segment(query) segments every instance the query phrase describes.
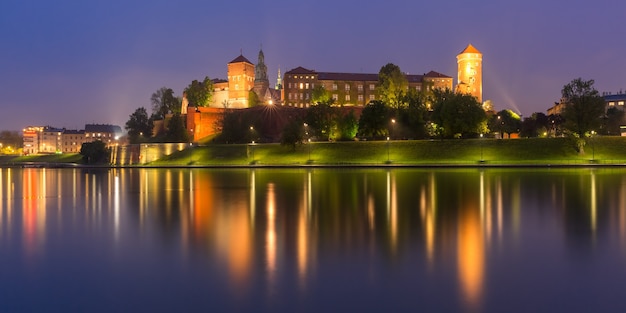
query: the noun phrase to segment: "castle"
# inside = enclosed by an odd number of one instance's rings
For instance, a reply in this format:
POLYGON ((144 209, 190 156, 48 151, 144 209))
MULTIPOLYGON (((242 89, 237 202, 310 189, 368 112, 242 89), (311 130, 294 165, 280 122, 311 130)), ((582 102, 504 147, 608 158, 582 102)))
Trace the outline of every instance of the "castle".
MULTIPOLYGON (((227 64, 228 79, 213 79, 213 98, 207 107, 188 108, 188 103, 183 96, 182 112, 187 115, 187 126, 193 141, 208 136, 217 132, 215 125, 222 110, 248 108, 257 104, 270 105, 282 105, 305 108, 313 104, 313 90, 318 86, 323 86, 331 95, 336 104, 344 106, 364 106, 371 101, 380 99, 377 92, 378 80, 378 73, 353 73, 319 72, 299 66, 286 72, 282 79, 279 68, 277 81, 274 88, 270 88, 263 50, 260 49, 256 66, 241 54, 227 64)), ((482 53, 470 44, 457 56, 457 86, 453 88, 453 78, 449 76, 433 71, 420 75, 405 74, 409 87, 414 89, 431 88, 449 89, 470 94, 482 103, 482 53)))

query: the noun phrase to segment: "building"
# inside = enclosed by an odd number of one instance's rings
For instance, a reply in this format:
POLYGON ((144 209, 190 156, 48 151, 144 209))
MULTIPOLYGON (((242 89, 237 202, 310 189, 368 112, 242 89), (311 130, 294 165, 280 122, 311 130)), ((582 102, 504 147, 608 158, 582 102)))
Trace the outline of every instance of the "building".
POLYGON ((458 92, 471 94, 472 96, 476 97, 479 103, 482 103, 482 53, 470 44, 461 52, 457 56, 457 64, 458 66, 457 71, 458 77, 456 91, 458 92))
POLYGON ((23 130, 23 153, 27 155, 32 154, 76 153, 79 153, 83 143, 99 140, 104 141, 108 147, 112 146, 118 143, 122 133, 121 127, 115 125, 99 124, 86 124, 84 130, 70 130, 63 128, 58 128, 47 126, 29 126, 23 130))
POLYGON ((626 92, 625 92, 621 90, 617 93, 613 94, 609 92, 604 92, 603 95, 604 100, 606 104, 606 109, 612 108, 616 108, 622 111, 625 111, 624 107, 626 102, 626 92))
POLYGON ((61 153, 80 153, 81 148, 83 143, 87 142, 86 141, 85 130, 64 130, 61 135, 61 153))
MULTIPOLYGON (((344 106, 363 106, 371 101, 380 99, 377 92, 378 82, 378 74, 350 73, 318 72, 304 68, 300 66, 285 73, 283 84, 284 92, 283 103, 289 106, 300 107, 309 107, 313 102, 313 92, 317 86, 321 86, 330 93, 335 103, 344 106)), ((413 88, 421 91, 424 85, 428 88, 447 88, 452 89, 453 79, 450 77, 434 71, 421 75, 404 75, 407 79, 409 88, 413 88)))
POLYGON ((108 146, 112 146, 118 143, 119 140, 123 133, 121 127, 116 125, 102 124, 86 124, 84 132, 85 134, 85 142, 90 142, 98 140, 102 141, 108 146))

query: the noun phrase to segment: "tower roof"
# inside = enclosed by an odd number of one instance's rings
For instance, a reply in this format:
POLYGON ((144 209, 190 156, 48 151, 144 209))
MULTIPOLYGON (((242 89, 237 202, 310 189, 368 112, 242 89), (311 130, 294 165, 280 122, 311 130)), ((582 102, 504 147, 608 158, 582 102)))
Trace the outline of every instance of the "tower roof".
POLYGON ((229 64, 234 63, 238 63, 245 62, 251 64, 253 63, 249 61, 249 60, 242 55, 239 56, 230 62, 229 63, 229 64))
POLYGON ((469 44, 468 45, 460 54, 468 53, 481 54, 483 54, 478 50, 473 46, 474 45, 469 44))

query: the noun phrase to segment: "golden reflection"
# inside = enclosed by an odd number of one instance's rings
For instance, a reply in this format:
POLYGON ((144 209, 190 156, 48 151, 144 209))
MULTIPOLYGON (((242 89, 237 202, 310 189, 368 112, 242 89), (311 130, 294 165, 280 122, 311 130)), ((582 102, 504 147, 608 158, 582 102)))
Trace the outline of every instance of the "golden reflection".
POLYGON ((46 208, 46 170, 30 169, 25 169, 23 173, 23 200, 22 207, 23 211, 24 239, 25 249, 27 254, 32 256, 36 251, 39 245, 43 244, 45 230, 46 208))
POLYGON ((249 198, 250 206, 249 204, 250 210, 250 224, 253 229, 254 229, 255 222, 256 208, 256 174, 254 169, 253 168, 250 172, 250 200, 249 198))
POLYGON ((426 248, 427 258, 430 265, 434 264, 435 245, 436 225, 436 212, 435 203, 436 195, 434 174, 432 172, 429 177, 429 181, 427 186, 422 186, 420 193, 420 211, 425 230, 426 248), (431 190, 428 194, 427 190, 431 190))
POLYGON ((474 206, 468 205, 459 211, 458 252, 458 265, 461 287, 464 298, 469 305, 475 308, 480 304, 483 288, 485 253, 484 240, 481 222, 480 213, 474 206))
POLYGON ((297 256, 298 274, 300 285, 303 286, 306 281, 307 275, 307 268, 309 255, 308 220, 308 195, 305 199, 307 203, 300 208, 298 216, 297 229, 297 256))
POLYGON ((596 182, 596 176, 594 171, 591 171, 591 193, 590 197, 591 201, 590 205, 591 213, 590 211, 591 216, 590 221, 591 219, 591 229, 594 235, 595 235, 597 223, 597 203, 596 182))
POLYGON ((277 250, 276 227, 275 223, 276 217, 276 205, 274 185, 273 183, 268 184, 267 197, 267 219, 266 242, 266 259, 268 279, 271 284, 273 282, 276 268, 276 258, 277 250))
POLYGON ((391 245, 392 251, 395 251, 397 247, 398 225, 397 210, 397 193, 395 175, 392 175, 390 171, 387 171, 387 215, 388 223, 390 234, 391 245))

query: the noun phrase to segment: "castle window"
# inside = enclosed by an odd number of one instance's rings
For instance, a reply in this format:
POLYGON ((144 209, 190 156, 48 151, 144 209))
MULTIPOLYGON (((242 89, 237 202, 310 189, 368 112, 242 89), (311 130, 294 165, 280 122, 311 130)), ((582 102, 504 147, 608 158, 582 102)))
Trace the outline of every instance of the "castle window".
POLYGON ((345 97, 345 101, 350 101, 350 95, 346 95, 345 97))
POLYGON ((291 100, 292 100, 292 93, 288 93, 288 99, 291 100))
POLYGON ((288 85, 288 88, 292 88, 292 86, 290 82, 288 85))
POLYGON ((358 100, 359 102, 363 102, 363 95, 358 95, 358 100))
POLYGON ((309 89, 309 83, 306 83, 305 85, 305 89, 309 89))
POLYGON ((299 96, 300 100, 303 100, 303 93, 300 93, 299 96))
POLYGON ((338 99, 338 95, 337 94, 333 94, 332 97, 333 100, 337 101, 338 99))
POLYGON ((361 92, 363 91, 363 85, 359 84, 357 87, 358 91, 361 92))
POLYGON ((300 83, 299 86, 300 89, 303 89, 303 83, 300 83))
POLYGON ((345 84, 345 91, 350 91, 350 85, 349 84, 345 84))
POLYGON ((337 90, 338 88, 337 84, 333 84, 332 86, 332 90, 337 90))
POLYGON ((375 85, 374 84, 370 84, 369 87, 370 90, 375 90, 375 85))
POLYGON ((370 102, 371 101, 375 100, 375 95, 370 95, 369 98, 370 102))
POLYGON ((618 105, 623 106, 624 105, 624 101, 618 101, 618 105))
POLYGON ((309 94, 307 94, 309 93, 305 94, 305 99, 308 100, 309 100, 309 94))

